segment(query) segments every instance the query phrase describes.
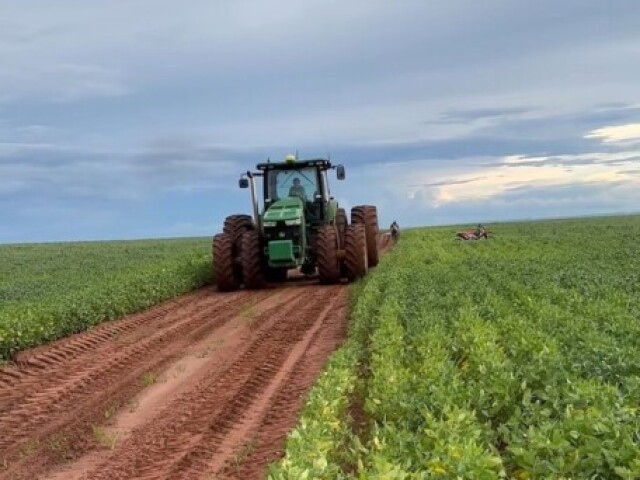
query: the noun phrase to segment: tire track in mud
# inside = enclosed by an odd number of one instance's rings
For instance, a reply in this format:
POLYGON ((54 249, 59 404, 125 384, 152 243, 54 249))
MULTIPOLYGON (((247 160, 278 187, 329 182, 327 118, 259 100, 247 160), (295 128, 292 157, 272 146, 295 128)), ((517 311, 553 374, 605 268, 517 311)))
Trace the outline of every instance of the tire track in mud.
POLYGON ((160 319, 170 320, 174 315, 179 314, 181 308, 198 301, 205 296, 204 289, 175 300, 167 302, 142 313, 129 316, 119 321, 104 323, 84 333, 65 338, 53 343, 35 348, 18 354, 14 368, 0 368, 0 387, 12 389, 0 392, 0 413, 6 411, 7 406, 11 406, 12 397, 19 398, 23 391, 30 391, 33 384, 46 381, 42 374, 42 370, 67 362, 65 366, 71 366, 71 362, 78 356, 90 350, 94 355, 97 348, 109 346, 108 342, 115 339, 120 335, 136 329, 160 319), (7 394, 4 401, 5 397, 1 396, 2 393, 7 394))
POLYGON ((347 327, 346 317, 347 313, 346 293, 343 292, 337 303, 327 315, 318 319, 316 323, 318 329, 311 335, 302 355, 298 357, 288 370, 279 390, 273 395, 267 408, 263 409, 252 424, 249 432, 245 437, 245 443, 236 448, 232 457, 227 459, 222 468, 214 472, 219 478, 232 479, 247 479, 260 478, 264 475, 265 469, 270 463, 283 457, 286 435, 296 424, 307 393, 322 370, 329 356, 340 344, 346 335, 347 327), (243 461, 237 461, 241 456, 243 461))
MULTIPOLYGON (((295 424, 303 396, 346 331, 346 285, 323 287, 315 281, 292 282, 277 288, 221 294, 210 288, 194 292, 141 313, 101 325, 91 330, 20 354, 15 365, 0 368, 0 479, 37 478, 75 479, 126 478, 200 478, 206 472, 225 472, 231 463, 238 469, 238 452, 255 439, 261 450, 270 449, 277 454, 287 430, 295 424), (198 368, 189 379, 167 387, 173 389, 150 411, 141 413, 111 451, 96 443, 94 425, 110 429, 105 412, 115 408, 121 417, 128 401, 145 391, 140 379, 147 372, 168 372, 211 340, 228 341, 228 347, 216 349, 204 359, 198 359, 198 368), (270 418, 279 420, 278 435, 256 437, 256 430, 270 418), (63 453, 49 451, 63 438, 63 453)), ((256 474, 267 464, 258 461, 256 474)))
POLYGON ((222 296, 209 289, 204 289, 147 311, 29 352, 18 359, 17 366, 2 368, 4 383, 0 388, 0 461, 24 463, 25 443, 29 451, 49 434, 62 430, 67 435, 80 435, 77 428, 86 430, 88 421, 104 418, 105 411, 141 390, 140 379, 142 374, 160 368, 181 355, 185 346, 205 335, 236 314, 249 299, 255 301, 269 296, 270 292, 239 292, 222 296), (113 332, 121 336, 114 340, 113 332))
MULTIPOLYGON (((317 285, 301 289, 295 298, 274 314, 266 313, 271 316, 249 341, 245 350, 238 355, 224 372, 214 372, 201 380, 195 388, 187 391, 163 410, 155 420, 137 431, 110 456, 82 477, 88 479, 122 479, 126 478, 159 479, 201 478, 205 473, 219 470, 233 454, 233 448, 244 445, 247 432, 243 430, 243 421, 269 409, 269 394, 263 399, 265 392, 276 391, 281 387, 282 378, 276 381, 279 372, 290 358, 292 352, 314 326, 319 330, 325 319, 336 312, 345 313, 336 306, 345 302, 346 290, 343 286, 321 287, 317 285)), ((291 418, 292 425, 296 420, 295 412, 291 418)), ((299 403, 299 396, 289 400, 299 403)))
MULTIPOLYGON (((194 453, 187 463, 192 463, 191 468, 182 468, 180 464, 168 477, 177 479, 229 477, 227 467, 232 466, 236 469, 247 463, 249 454, 258 446, 258 436, 260 432, 263 442, 275 450, 281 450, 280 439, 269 430, 262 431, 258 430, 265 419, 281 419, 285 434, 297 421, 297 413, 301 405, 302 396, 312 384, 331 351, 336 347, 338 343, 331 343, 322 358, 316 357, 315 368, 308 362, 303 362, 320 340, 325 340, 328 334, 336 332, 331 327, 337 324, 347 327, 340 317, 344 312, 347 297, 343 294, 338 294, 325 304, 309 328, 304 331, 293 347, 289 348, 285 360, 278 366, 274 365, 269 373, 273 375, 266 386, 260 392, 254 392, 255 398, 240 397, 239 402, 239 411, 236 420, 226 430, 222 428, 215 430, 216 422, 208 428, 213 432, 209 441, 209 448, 194 453), (297 382, 300 387, 297 391, 288 388, 290 383, 297 382), (285 404, 295 407, 285 409, 285 404), (298 373, 297 379, 292 375, 298 373)), ((255 474, 241 478, 259 477, 267 463, 251 461, 255 474)), ((223 425, 229 425, 229 419, 225 418, 223 425)), ((345 327, 339 331, 344 334, 345 327)))
MULTIPOLYGON (((235 478, 240 479, 261 478, 268 464, 282 456, 286 434, 295 426, 307 392, 323 368, 330 354, 339 346, 346 334, 347 326, 346 320, 347 292, 341 291, 334 301, 323 310, 305 336, 292 350, 287 362, 281 367, 269 391, 265 391, 261 400, 252 406, 241 423, 234 426, 234 430, 228 434, 220 448, 220 453, 209 460, 205 475, 199 478, 235 478)), ((186 472, 178 478, 194 478, 198 472, 186 472)))

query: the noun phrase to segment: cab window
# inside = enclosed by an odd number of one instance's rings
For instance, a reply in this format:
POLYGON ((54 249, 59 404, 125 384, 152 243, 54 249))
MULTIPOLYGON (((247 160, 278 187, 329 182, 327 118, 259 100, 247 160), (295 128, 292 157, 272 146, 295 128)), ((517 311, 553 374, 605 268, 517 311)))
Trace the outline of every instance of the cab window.
POLYGON ((319 194, 320 190, 318 183, 317 169, 310 167, 308 168, 280 170, 272 170, 269 174, 269 187, 268 196, 273 201, 292 196, 297 196, 306 201, 313 201, 316 194, 319 194))

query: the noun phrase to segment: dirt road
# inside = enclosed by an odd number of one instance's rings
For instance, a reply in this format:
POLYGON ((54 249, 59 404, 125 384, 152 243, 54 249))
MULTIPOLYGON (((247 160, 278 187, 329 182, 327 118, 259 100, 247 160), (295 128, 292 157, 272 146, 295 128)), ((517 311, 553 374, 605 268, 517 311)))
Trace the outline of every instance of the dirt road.
POLYGON ((346 329, 346 285, 320 287, 317 282, 301 281, 257 292, 241 291, 224 295, 206 288, 138 314, 99 326, 93 330, 21 354, 16 365, 0 368, 0 479, 35 478, 74 479, 136 479, 259 478, 269 462, 279 457, 287 431, 294 425, 304 397, 329 355, 343 339, 346 329))
MULTIPOLYGON (((134 315, 100 325, 95 329, 21 353, 14 364, 0 367, 0 479, 168 479, 261 478, 268 464, 281 456, 287 432, 295 425, 304 397, 332 351, 339 345, 346 333, 347 285, 321 286, 314 280, 301 279, 258 291, 240 291, 224 294, 208 287, 134 315)), ((391 247, 389 235, 380 235, 380 248, 384 251, 391 247)))

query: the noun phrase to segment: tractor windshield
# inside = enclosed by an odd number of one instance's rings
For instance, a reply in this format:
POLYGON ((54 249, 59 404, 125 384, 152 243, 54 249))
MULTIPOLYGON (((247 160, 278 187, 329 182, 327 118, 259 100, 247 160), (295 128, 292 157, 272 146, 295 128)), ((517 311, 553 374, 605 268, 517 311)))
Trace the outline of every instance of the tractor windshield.
POLYGON ((316 195, 320 194, 317 169, 313 167, 308 167, 304 168, 294 168, 282 170, 272 170, 269 172, 268 191, 268 197, 273 201, 292 196, 298 196, 304 201, 313 201, 316 195))

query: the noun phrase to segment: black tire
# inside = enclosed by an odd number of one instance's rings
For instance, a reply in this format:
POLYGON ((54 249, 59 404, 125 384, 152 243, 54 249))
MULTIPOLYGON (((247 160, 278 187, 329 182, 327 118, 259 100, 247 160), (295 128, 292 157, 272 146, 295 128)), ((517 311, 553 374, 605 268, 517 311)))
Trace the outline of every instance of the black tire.
POLYGON ((234 243, 234 253, 233 251, 235 273, 239 284, 243 283, 243 274, 241 262, 241 254, 242 250, 241 239, 242 235, 246 232, 255 230, 255 226, 251 217, 251 216, 244 214, 236 214, 226 217, 223 228, 223 232, 231 236, 234 243))
POLYGON ((344 262, 347 277, 350 282, 356 281, 367 273, 368 267, 366 242, 365 225, 356 223, 349 226, 346 231, 345 238, 345 258, 344 262))
POLYGON ((242 214, 234 214, 226 217, 223 227, 223 232, 228 234, 233 237, 234 242, 240 239, 240 238, 244 232, 255 229, 252 217, 250 215, 242 214))
POLYGON ((244 233, 240 238, 241 246, 241 260, 244 282, 245 287, 251 289, 257 289, 265 287, 264 261, 264 257, 262 249, 262 238, 258 231, 252 230, 244 233))
POLYGON ((330 284, 337 283, 340 279, 340 264, 338 260, 337 248, 338 238, 336 228, 332 226, 325 226, 318 229, 317 244, 317 261, 319 278, 321 283, 326 284, 330 284))
POLYGON ((368 266, 373 267, 377 266, 379 262, 379 255, 378 244, 379 230, 377 210, 376 206, 369 206, 366 213, 367 217, 367 224, 372 225, 371 229, 367 233, 367 246, 368 266))
POLYGON ((231 291, 237 289, 240 285, 240 279, 238 278, 237 271, 235 267, 234 248, 234 240, 229 234, 223 233, 214 236, 213 243, 213 269, 214 279, 219 291, 231 291))
POLYGON ((345 236, 346 230, 348 226, 348 221, 347 217, 346 212, 343 208, 338 208, 336 212, 336 221, 335 221, 339 239, 340 243, 340 248, 343 249, 345 248, 345 236))
POLYGON ((287 280, 288 272, 288 268, 267 268, 266 277, 267 281, 272 282, 283 282, 287 280))
POLYGON ((374 267, 379 263, 378 238, 378 227, 377 208, 374 206, 358 206, 351 209, 351 224, 357 223, 364 224, 366 237, 368 262, 368 267, 374 267))

